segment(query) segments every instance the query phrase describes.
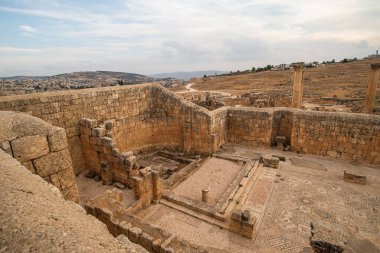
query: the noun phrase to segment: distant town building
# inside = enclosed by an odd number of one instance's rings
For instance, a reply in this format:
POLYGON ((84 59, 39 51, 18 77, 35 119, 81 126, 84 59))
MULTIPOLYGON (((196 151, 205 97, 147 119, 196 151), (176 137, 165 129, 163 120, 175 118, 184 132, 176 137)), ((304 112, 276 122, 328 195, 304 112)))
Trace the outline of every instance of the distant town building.
POLYGON ((376 53, 371 55, 369 55, 363 59, 377 58, 380 58, 380 56, 378 50, 376 50, 376 53))
POLYGON ((274 66, 273 70, 284 70, 291 67, 290 66, 289 64, 283 64, 285 63, 274 66))

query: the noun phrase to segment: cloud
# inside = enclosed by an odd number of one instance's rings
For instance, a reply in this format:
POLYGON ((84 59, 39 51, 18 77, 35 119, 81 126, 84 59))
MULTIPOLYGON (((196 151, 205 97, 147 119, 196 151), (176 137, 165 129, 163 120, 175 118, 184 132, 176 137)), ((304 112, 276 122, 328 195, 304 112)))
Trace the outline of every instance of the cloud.
MULTIPOLYGON (((7 13, 14 18, 14 27, 18 27, 23 35, 34 36, 32 40, 10 39, 0 45, 0 57, 6 62, 12 62, 13 71, 44 71, 48 73, 58 73, 69 70, 102 69, 126 71, 142 73, 167 72, 181 70, 186 71, 206 69, 236 70, 271 64, 285 63, 293 60, 302 61, 330 59, 340 59, 350 57, 363 57, 380 47, 380 36, 378 32, 380 7, 377 0, 328 0, 308 1, 296 0, 292 1, 268 0, 186 0, 182 1, 160 0, 121 0, 106 4, 101 1, 92 1, 91 6, 82 1, 52 1, 42 0, 26 1, 17 0, 1 2, 0 13, 7 13), (33 17, 33 25, 20 25, 21 20, 33 17), (24 61, 32 63, 25 66, 24 61)), ((5 66, 0 64, 0 69, 5 72, 5 66)), ((6 26, 0 24, 0 29, 5 30, 6 26)))
POLYGON ((37 33, 37 30, 34 28, 30 26, 26 25, 23 25, 19 26, 19 29, 24 32, 33 33, 37 33))
POLYGON ((0 47, 0 53, 38 53, 44 51, 40 49, 30 48, 25 48, 9 47, 0 47))

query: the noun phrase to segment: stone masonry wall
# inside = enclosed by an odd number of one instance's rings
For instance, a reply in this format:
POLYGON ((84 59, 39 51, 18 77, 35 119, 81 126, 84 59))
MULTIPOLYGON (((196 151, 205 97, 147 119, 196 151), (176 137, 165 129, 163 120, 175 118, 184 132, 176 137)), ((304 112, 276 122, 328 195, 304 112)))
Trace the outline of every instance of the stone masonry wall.
POLYGON ((117 143, 117 147, 122 151, 135 151, 140 149, 144 149, 152 147, 164 146, 168 148, 178 149, 182 149, 183 144, 182 121, 182 105, 179 99, 172 93, 163 91, 161 87, 152 86, 151 106, 145 110, 145 113, 134 116, 134 118, 128 117, 123 117, 117 120, 116 119, 114 132, 117 143))
POLYGON ((153 86, 153 92, 154 102, 156 110, 160 110, 160 112, 165 114, 167 118, 174 119, 178 124, 171 133, 178 136, 176 137, 171 136, 170 138, 177 138, 178 144, 179 142, 184 152, 189 152, 212 153, 216 151, 215 147, 216 138, 215 140, 213 129, 213 113, 204 108, 187 101, 186 100, 159 86, 153 86))
POLYGON ((317 112, 310 113, 301 111, 296 111, 293 116, 292 139, 292 151, 299 151, 305 153, 315 154, 348 160, 353 160, 364 161, 369 163, 380 164, 380 116, 362 114, 317 112))
POLYGON ((57 187, 61 192, 65 199, 79 202, 79 193, 75 181, 75 177, 69 152, 68 147, 65 130, 61 128, 52 126, 42 120, 23 113, 0 111, 0 148, 15 158, 24 166, 34 174, 38 175, 48 182, 57 187))
POLYGON ((80 138, 79 124, 80 118, 94 118, 100 123, 110 119, 114 120, 114 138, 117 142, 117 146, 121 152, 140 149, 155 146, 176 149, 186 152, 210 153, 215 152, 223 142, 238 143, 255 146, 270 147, 276 135, 283 135, 290 139, 293 151, 324 155, 350 160, 360 160, 370 163, 380 164, 379 152, 379 116, 373 115, 329 113, 325 114, 318 112, 305 111, 287 108, 241 108, 223 107, 211 112, 186 100, 155 84, 101 88, 76 91, 24 95, 0 98, 0 110, 6 110, 25 111, 54 125, 65 128, 69 142, 71 156, 77 173, 85 168, 80 138))
POLYGON ((133 86, 111 87, 70 91, 32 94, 4 97, 0 97, 0 110, 9 110, 26 112, 51 124, 65 129, 69 143, 69 148, 76 174, 85 169, 80 140, 79 122, 81 118, 94 118, 101 122, 110 119, 120 119, 126 117, 134 117, 138 115, 145 115, 146 110, 151 107, 151 85, 137 85, 133 86))
POLYGON ((291 145, 291 151, 326 156, 348 160, 356 160, 376 164, 380 164, 380 117, 375 115, 306 111, 296 109, 284 108, 269 108, 265 109, 245 108, 230 108, 228 111, 228 142, 257 146, 270 147, 273 143, 274 138, 279 135, 285 136, 291 145))
POLYGON ((284 108, 286 110, 282 110, 279 108, 273 112, 273 116, 272 131, 271 145, 275 144, 275 137, 278 136, 285 136, 288 143, 290 143, 290 141, 292 137, 293 117, 294 112, 292 110, 288 110, 284 108))
POLYGON ((260 146, 269 147, 271 142, 273 111, 270 109, 244 108, 229 108, 228 113, 227 134, 228 142, 254 146, 260 146))

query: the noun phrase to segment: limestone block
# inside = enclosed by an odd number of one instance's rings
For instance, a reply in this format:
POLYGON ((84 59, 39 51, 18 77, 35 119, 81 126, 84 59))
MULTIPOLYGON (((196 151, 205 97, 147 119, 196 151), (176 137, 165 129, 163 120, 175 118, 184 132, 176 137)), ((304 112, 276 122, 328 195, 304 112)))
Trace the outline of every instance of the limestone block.
POLYGON ((36 172, 33 165, 32 161, 26 161, 28 162, 23 162, 22 165, 34 174, 36 174, 36 172))
POLYGON ((85 127, 81 127, 81 133, 85 135, 90 136, 92 135, 92 131, 91 128, 85 127))
POLYGON ((63 196, 66 200, 74 201, 74 202, 78 203, 80 198, 79 195, 79 193, 76 185, 74 185, 70 187, 61 191, 61 192, 63 196))
POLYGON ((38 158, 33 161, 37 174, 43 177, 47 176, 67 168, 72 168, 72 163, 70 155, 67 149, 64 150, 56 152, 52 152, 42 157, 38 158))
POLYGON ((335 151, 327 151, 327 155, 331 157, 336 158, 337 156, 337 152, 335 151))
POLYGON ((0 148, 4 150, 4 151, 12 156, 13 156, 11 146, 9 141, 5 141, 1 143, 0 144, 0 148))
POLYGON ((106 130, 111 130, 114 126, 114 124, 112 120, 108 120, 104 122, 106 130))
POLYGON ((21 162, 23 162, 31 160, 40 157, 49 153, 49 148, 47 139, 45 135, 35 135, 33 136, 28 136, 17 139, 12 141, 11 144, 13 152, 15 158, 21 162))
POLYGON ((105 132, 104 128, 99 128, 101 127, 92 129, 92 136, 101 137, 105 136, 105 132))
POLYGON ((106 136, 112 139, 114 136, 112 131, 107 131, 106 134, 106 136))
POLYGON ((157 239, 152 242, 152 246, 153 252, 158 253, 160 252, 162 241, 159 239, 157 239))
POLYGON ((125 185, 119 182, 115 182, 113 185, 118 188, 123 189, 125 188, 125 185))
POLYGON ((59 151, 64 149, 67 148, 68 144, 67 142, 66 133, 64 129, 62 128, 57 128, 48 134, 48 140, 49 146, 51 151, 59 151))
POLYGON ((107 197, 115 200, 119 202, 122 202, 123 200, 123 195, 122 191, 119 190, 114 188, 115 189, 109 190, 106 191, 107 197))
POLYGON ((135 166, 136 160, 137 160, 135 156, 129 156, 131 157, 127 157, 124 161, 125 165, 127 165, 130 169, 133 168, 134 164, 135 166))
POLYGON ((112 148, 114 146, 113 141, 114 140, 108 137, 101 137, 102 145, 106 147, 112 148))
POLYGON ((274 155, 273 156, 273 157, 277 157, 280 161, 286 161, 286 158, 284 156, 274 155))
POLYGON ((239 234, 248 238, 252 239, 254 225, 256 221, 256 218, 252 217, 251 216, 249 212, 250 211, 244 210, 246 211, 242 212, 240 210, 236 210, 231 214, 230 225, 229 230, 235 233, 239 234))
POLYGON ((124 221, 120 222, 119 226, 121 227, 119 228, 121 233, 127 236, 128 236, 129 230, 132 228, 132 224, 130 223, 128 223, 124 221))
POLYGON ((274 157, 270 155, 265 155, 264 157, 263 155, 263 160, 264 166, 277 169, 279 165, 279 159, 276 157, 274 157))
POLYGON ((150 252, 152 252, 152 243, 154 239, 152 238, 154 237, 152 237, 146 233, 142 233, 139 238, 139 244, 149 251, 150 252))
POLYGON ((80 125, 83 127, 93 128, 96 127, 97 123, 97 120, 93 119, 86 118, 82 118, 80 121, 80 125))
POLYGON ((72 186, 74 183, 75 185, 75 177, 73 171, 71 167, 68 168, 64 170, 60 171, 56 174, 58 178, 60 183, 61 189, 65 189, 72 186))
POLYGON ((241 216, 242 220, 245 221, 249 221, 251 216, 250 217, 250 213, 249 210, 244 210, 241 216))
POLYGON ((138 243, 140 235, 142 234, 142 230, 141 229, 136 227, 133 227, 129 230, 128 237, 133 243, 138 243))
POLYGON ((344 181, 360 184, 366 185, 366 176, 364 175, 362 175, 356 172, 350 171, 344 171, 344 175, 343 177, 344 181))
POLYGON ((84 148, 83 152, 85 160, 85 164, 87 169, 93 170, 99 173, 100 173, 100 163, 98 154, 95 150, 85 149, 84 148))
POLYGON ((82 134, 80 136, 80 141, 82 146, 84 147, 88 147, 90 146, 90 142, 91 144, 95 144, 89 141, 92 139, 95 139, 95 137, 90 137, 86 135, 82 134))
POLYGON ((126 157, 130 157, 133 156, 133 152, 131 151, 127 151, 129 152, 125 152, 121 153, 126 157))
POLYGON ((174 253, 175 252, 174 249, 170 247, 166 247, 166 249, 165 247, 163 252, 166 253, 174 253))
POLYGON ((57 187, 59 189, 61 189, 61 186, 58 175, 57 174, 53 174, 49 176, 50 180, 50 183, 57 187))

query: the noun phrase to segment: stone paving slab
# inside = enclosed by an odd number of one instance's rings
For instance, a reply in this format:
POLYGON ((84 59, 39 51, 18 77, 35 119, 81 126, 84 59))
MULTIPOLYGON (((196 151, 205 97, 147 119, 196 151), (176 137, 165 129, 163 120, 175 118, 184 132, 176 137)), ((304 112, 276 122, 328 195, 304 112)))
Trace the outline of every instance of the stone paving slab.
POLYGON ((217 158, 212 157, 200 168, 192 175, 174 189, 173 192, 176 194, 193 199, 200 201, 202 200, 202 189, 208 188, 209 190, 210 204, 215 204, 227 189, 243 166, 235 162, 223 159, 217 158))

